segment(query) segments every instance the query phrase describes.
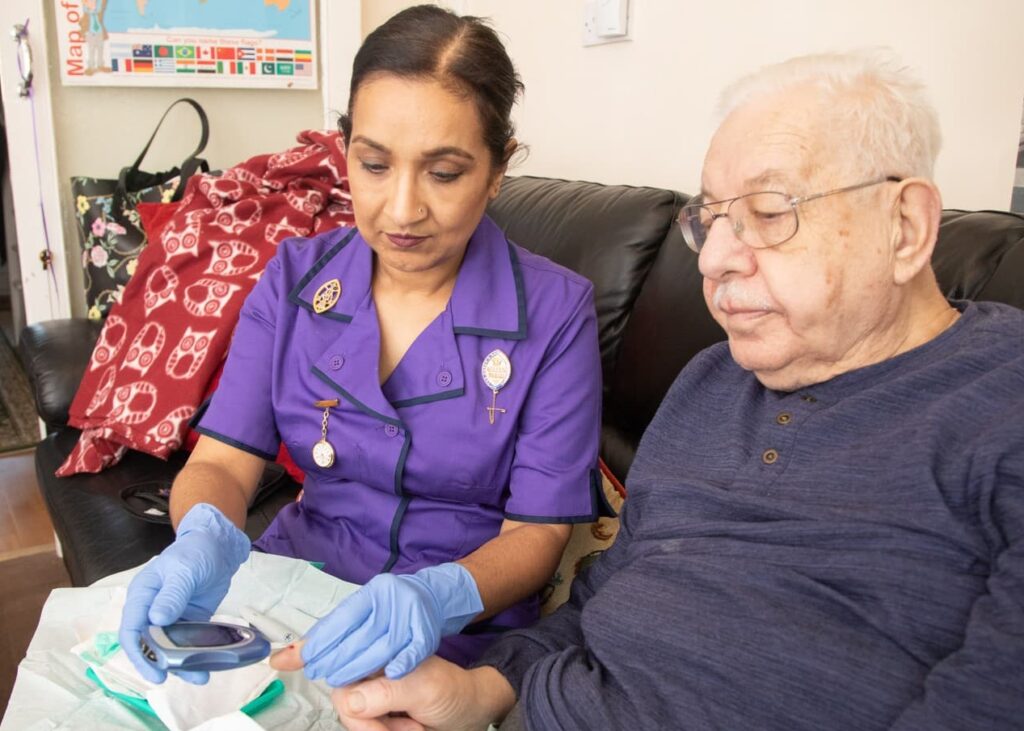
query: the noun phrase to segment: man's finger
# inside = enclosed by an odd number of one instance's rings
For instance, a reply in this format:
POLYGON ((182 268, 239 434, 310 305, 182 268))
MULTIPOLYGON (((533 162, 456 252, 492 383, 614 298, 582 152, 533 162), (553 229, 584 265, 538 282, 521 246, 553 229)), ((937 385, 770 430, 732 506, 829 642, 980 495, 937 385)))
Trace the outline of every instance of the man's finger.
POLYGON ((358 719, 345 716, 337 707, 339 719, 348 731, 426 731, 426 726, 408 717, 382 717, 375 719, 358 719))
POLYGON ((301 650, 303 639, 274 653, 270 657, 270 666, 275 669, 281 671, 294 671, 301 670, 305 664, 302 659, 301 650))
POLYGON ((403 681, 391 681, 381 676, 345 687, 338 688, 332 692, 332 699, 339 712, 351 717, 365 719, 381 717, 393 712, 400 712, 406 709, 398 707, 398 699, 402 695, 393 691, 403 681))

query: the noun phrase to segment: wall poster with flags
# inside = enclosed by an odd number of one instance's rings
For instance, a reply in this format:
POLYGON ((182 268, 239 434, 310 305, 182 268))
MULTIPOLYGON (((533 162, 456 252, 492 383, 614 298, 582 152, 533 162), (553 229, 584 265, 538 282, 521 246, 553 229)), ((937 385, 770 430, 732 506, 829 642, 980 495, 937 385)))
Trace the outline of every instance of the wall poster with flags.
POLYGON ((69 85, 114 86, 189 86, 316 89, 317 83, 314 0, 54 0, 62 83, 69 85))

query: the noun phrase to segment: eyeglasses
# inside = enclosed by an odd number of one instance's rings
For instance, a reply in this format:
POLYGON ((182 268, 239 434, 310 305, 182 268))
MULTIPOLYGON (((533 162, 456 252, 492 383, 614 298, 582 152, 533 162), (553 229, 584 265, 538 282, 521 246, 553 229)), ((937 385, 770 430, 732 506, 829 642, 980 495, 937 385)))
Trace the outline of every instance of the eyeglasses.
POLYGON ((716 220, 724 217, 728 219, 737 238, 751 248, 768 248, 782 244, 794 236, 798 232, 799 222, 796 207, 806 202, 887 182, 901 182, 901 178, 891 176, 884 178, 801 197, 793 197, 781 192, 756 192, 725 200, 704 202, 699 195, 681 209, 677 219, 687 245, 695 252, 699 253, 705 244, 711 227, 716 220), (715 212, 712 207, 726 206, 721 212, 715 212))

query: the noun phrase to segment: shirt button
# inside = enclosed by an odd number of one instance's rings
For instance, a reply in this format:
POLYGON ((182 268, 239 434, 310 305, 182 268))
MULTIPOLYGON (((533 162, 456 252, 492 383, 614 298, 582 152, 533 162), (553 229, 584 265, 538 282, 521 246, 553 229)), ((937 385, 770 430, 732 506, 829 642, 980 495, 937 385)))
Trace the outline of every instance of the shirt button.
POLYGON ((398 435, 400 430, 396 425, 392 424, 386 424, 384 428, 385 434, 389 437, 394 437, 398 435))
POLYGON ((801 396, 802 400, 808 403, 816 403, 817 399, 813 395, 807 394, 801 396))
POLYGON ((786 412, 782 412, 777 415, 776 419, 777 423, 781 425, 785 425, 789 423, 792 419, 791 413, 786 412))
POLYGON ((779 454, 776 449, 769 448, 763 452, 762 457, 762 461, 766 464, 770 465, 775 463, 779 458, 779 454))
POLYGON ((329 361, 329 366, 331 370, 337 370, 341 369, 344 364, 345 360, 343 356, 339 355, 332 355, 329 361))
POLYGON ((450 371, 446 370, 442 370, 437 374, 436 381, 439 386, 445 387, 451 384, 452 380, 452 375, 450 371))

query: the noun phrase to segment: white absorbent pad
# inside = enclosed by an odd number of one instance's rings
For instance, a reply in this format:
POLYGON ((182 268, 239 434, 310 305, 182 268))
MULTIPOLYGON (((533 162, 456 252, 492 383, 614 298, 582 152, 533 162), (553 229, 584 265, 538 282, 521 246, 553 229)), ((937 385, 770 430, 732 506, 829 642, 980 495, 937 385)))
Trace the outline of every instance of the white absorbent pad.
MULTIPOLYGON (((171 675, 162 685, 150 684, 137 674, 115 642, 127 585, 141 567, 102 579, 91 587, 54 590, 44 606, 36 633, 22 662, 0 731, 71 729, 210 729, 340 729, 326 684, 309 682, 301 672, 280 674, 285 693, 250 718, 238 710, 261 694, 279 676, 265 661, 237 670, 212 673, 210 683, 197 687, 171 675), (145 699, 160 720, 111 697, 85 675, 89 668, 113 692, 145 699)), ((251 607, 301 635, 359 586, 333 578, 304 561, 254 552, 233 578, 230 590, 214 618, 239 623, 243 608, 251 607)))

